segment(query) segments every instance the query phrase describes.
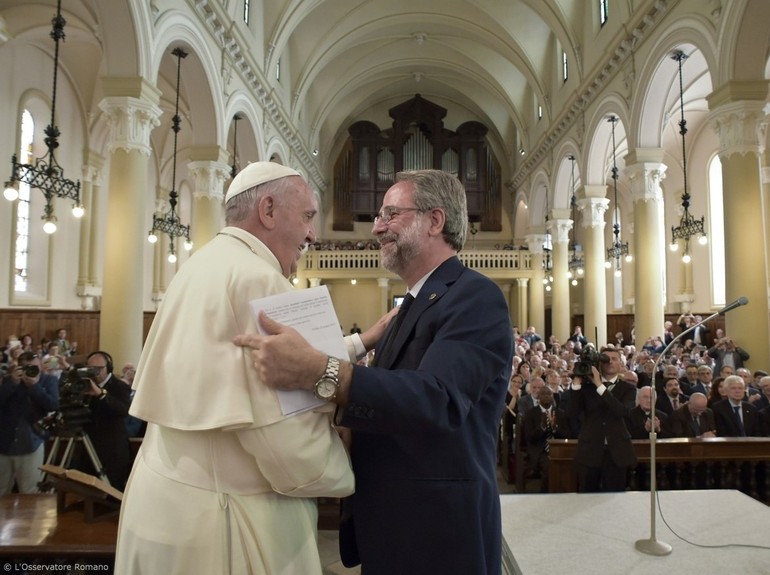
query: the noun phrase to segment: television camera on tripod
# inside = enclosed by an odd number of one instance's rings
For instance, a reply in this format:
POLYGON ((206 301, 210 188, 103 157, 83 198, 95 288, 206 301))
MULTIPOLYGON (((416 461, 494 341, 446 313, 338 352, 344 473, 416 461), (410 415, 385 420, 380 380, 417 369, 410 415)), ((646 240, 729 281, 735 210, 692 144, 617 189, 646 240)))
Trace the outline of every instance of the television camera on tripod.
MULTIPOLYGON (((91 440, 84 428, 91 420, 91 411, 89 405, 91 398, 88 393, 91 389, 93 379, 98 375, 100 368, 79 366, 62 373, 59 383, 59 408, 39 420, 35 425, 36 430, 40 435, 50 434, 54 440, 45 465, 56 465, 69 469, 77 439, 81 440, 99 479, 110 485, 108 477, 91 440), (59 453, 63 439, 67 442, 60 458, 59 453)), ((48 491, 53 487, 45 475, 39 486, 42 492, 48 491)))

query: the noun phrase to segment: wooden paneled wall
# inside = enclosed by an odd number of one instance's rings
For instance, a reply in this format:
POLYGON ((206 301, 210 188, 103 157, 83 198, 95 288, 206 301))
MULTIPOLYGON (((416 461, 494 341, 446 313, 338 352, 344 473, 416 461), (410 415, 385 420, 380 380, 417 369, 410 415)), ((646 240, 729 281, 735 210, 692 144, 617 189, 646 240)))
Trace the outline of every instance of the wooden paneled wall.
MULTIPOLYGON (((35 344, 39 344, 42 339, 53 339, 61 328, 66 329, 69 341, 78 341, 78 355, 86 354, 99 349, 99 325, 100 311, 19 309, 7 308, 0 310, 0 337, 4 346, 9 335, 14 334, 20 338, 26 334, 30 334, 35 344)), ((155 312, 144 312, 143 339, 146 337, 155 315, 155 312)))

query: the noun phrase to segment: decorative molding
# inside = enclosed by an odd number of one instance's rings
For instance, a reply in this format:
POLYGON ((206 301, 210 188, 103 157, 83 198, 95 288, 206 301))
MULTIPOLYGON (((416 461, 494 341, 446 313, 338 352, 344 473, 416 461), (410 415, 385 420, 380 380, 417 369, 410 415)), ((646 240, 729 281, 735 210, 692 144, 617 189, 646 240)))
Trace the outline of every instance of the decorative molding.
POLYGON ((665 179, 666 165, 659 163, 648 163, 644 162, 631 165, 626 167, 625 172, 628 175, 631 182, 631 189, 634 202, 642 201, 663 202, 663 194, 661 186, 661 181, 665 179))
POLYGON ((110 140, 107 148, 111 154, 118 149, 122 149, 127 152, 136 151, 149 158, 151 154, 150 135, 153 129, 159 125, 162 112, 159 106, 133 97, 107 97, 100 102, 99 107, 105 114, 110 130, 110 140))
POLYGON ((640 17, 626 35, 618 43, 614 51, 610 49, 608 58, 604 66, 589 83, 582 85, 573 100, 560 119, 555 120, 550 131, 546 133, 538 145, 528 152, 528 158, 513 176, 511 187, 518 190, 525 181, 538 167, 548 154, 564 136, 577 120, 581 118, 584 112, 616 75, 624 70, 623 65, 633 54, 635 49, 647 36, 651 34, 675 0, 657 0, 652 6, 649 12, 640 17))
MULTIPOLYGON (((220 4, 213 0, 190 0, 203 26, 223 49, 223 58, 228 59, 247 87, 251 89, 255 100, 264 111, 266 121, 269 117, 271 123, 291 148, 295 160, 300 163, 319 190, 325 190, 328 185, 312 155, 311 149, 293 127, 288 115, 273 95, 268 83, 263 76, 264 71, 256 64, 245 39, 237 37, 237 28, 230 25, 232 20, 220 4)), ((270 59, 275 46, 270 43, 266 57, 265 66, 270 59)))
POLYGON ((764 143, 768 120, 763 110, 764 102, 754 101, 744 101, 727 104, 719 107, 711 115, 712 124, 720 142, 720 150, 719 155, 721 159, 728 159, 735 154, 743 155, 750 154, 761 156, 764 152, 765 147, 764 143))
POLYGON ((193 194, 194 198, 207 198, 221 201, 224 197, 224 183, 230 176, 230 166, 214 161, 194 161, 187 164, 188 169, 193 176, 195 185, 193 194))
POLYGON ((582 227, 586 229, 589 228, 597 228, 604 229, 605 225, 604 215, 609 207, 609 199, 603 198, 590 197, 577 200, 577 206, 583 216, 582 221, 582 227))

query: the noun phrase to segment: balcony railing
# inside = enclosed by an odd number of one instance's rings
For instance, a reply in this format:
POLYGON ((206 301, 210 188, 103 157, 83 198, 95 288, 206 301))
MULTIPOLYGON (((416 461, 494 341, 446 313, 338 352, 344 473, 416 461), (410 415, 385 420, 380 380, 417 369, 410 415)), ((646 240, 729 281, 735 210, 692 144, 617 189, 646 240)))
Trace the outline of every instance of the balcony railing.
MULTIPOLYGON (((307 252, 299 263, 300 274, 324 276, 328 272, 353 272, 360 274, 367 271, 376 272, 381 275, 390 273, 380 269, 380 256, 378 250, 354 250, 320 251, 311 250, 307 252)), ((537 255, 525 250, 463 250, 459 255, 462 262, 468 267, 489 275, 495 275, 495 272, 500 272, 504 275, 509 275, 508 272, 524 272, 512 274, 524 277, 529 275, 533 269, 533 260, 535 265, 539 264, 541 258, 537 255)))

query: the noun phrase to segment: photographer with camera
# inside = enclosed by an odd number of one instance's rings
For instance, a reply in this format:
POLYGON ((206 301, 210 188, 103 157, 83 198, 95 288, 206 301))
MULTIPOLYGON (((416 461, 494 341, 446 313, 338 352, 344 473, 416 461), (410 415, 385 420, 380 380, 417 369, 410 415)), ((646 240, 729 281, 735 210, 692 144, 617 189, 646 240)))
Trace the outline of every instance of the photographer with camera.
POLYGON ((570 420, 579 423, 578 439, 575 460, 578 466, 580 492, 604 492, 625 491, 628 469, 636 463, 636 457, 624 417, 635 407, 636 388, 622 379, 620 375, 624 367, 621 350, 613 348, 603 348, 599 354, 590 345, 575 363, 568 407, 570 420))
POLYGON ((714 346, 708 349, 707 354, 714 359, 714 373, 720 373, 724 365, 732 367, 734 371, 740 368, 744 367, 744 362, 750 359, 749 353, 735 344, 732 338, 728 337, 723 337, 715 342, 714 346))
POLYGON ((15 481, 19 493, 36 493, 41 476, 40 467, 44 462, 44 437, 36 432, 34 424, 49 412, 58 408, 59 398, 57 378, 41 372, 39 359, 33 352, 23 352, 17 359, 16 363, 9 366, 8 374, 3 378, 0 387, 0 496, 12 492, 15 481))
MULTIPOLYGON (((132 459, 129 440, 125 422, 130 405, 130 387, 124 382, 113 375, 113 363, 111 355, 103 351, 95 351, 88 355, 86 360, 88 368, 94 368, 87 376, 90 386, 83 392, 88 399, 87 403, 91 419, 82 426, 83 431, 88 435, 112 487, 123 492, 132 464, 132 459)), ((93 469, 93 463, 87 460, 86 454, 80 452, 73 466, 87 473, 98 475, 99 470, 93 469)))

